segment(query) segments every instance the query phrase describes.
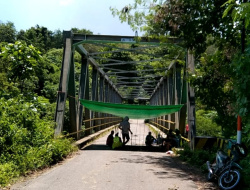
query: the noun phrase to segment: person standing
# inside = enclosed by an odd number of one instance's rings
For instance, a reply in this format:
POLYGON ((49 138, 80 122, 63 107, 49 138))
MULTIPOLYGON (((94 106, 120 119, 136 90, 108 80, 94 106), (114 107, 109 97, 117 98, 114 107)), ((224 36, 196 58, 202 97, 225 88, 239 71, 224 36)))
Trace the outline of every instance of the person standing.
POLYGON ((131 135, 133 134, 131 130, 130 129, 130 123, 127 121, 129 121, 129 117, 127 115, 119 125, 118 128, 122 130, 122 134, 123 144, 124 146, 130 139, 129 133, 130 131, 131 135))

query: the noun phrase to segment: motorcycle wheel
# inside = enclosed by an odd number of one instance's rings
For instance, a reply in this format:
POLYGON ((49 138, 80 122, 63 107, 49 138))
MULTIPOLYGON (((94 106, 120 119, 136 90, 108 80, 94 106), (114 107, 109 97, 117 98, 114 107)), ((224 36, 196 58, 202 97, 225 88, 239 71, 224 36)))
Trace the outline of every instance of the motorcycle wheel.
POLYGON ((220 176, 218 180, 218 184, 221 189, 226 190, 230 190, 236 187, 238 184, 240 180, 240 173, 237 169, 234 169, 230 170, 230 172, 227 170, 223 172, 220 176))

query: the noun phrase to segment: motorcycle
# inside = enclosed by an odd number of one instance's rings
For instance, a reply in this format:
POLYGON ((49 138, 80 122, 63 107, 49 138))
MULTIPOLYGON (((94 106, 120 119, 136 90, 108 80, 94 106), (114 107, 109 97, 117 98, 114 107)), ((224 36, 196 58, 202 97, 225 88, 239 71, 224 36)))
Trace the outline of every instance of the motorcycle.
POLYGON ((216 154, 216 158, 214 163, 212 164, 208 161, 206 162, 208 171, 207 179, 210 181, 216 180, 217 178, 220 189, 227 190, 233 189, 238 185, 240 181, 241 175, 239 170, 242 170, 242 168, 239 164, 240 160, 247 155, 247 150, 245 145, 243 144, 239 144, 231 140, 228 141, 231 143, 230 150, 230 155, 226 154, 223 150, 218 150, 216 154))

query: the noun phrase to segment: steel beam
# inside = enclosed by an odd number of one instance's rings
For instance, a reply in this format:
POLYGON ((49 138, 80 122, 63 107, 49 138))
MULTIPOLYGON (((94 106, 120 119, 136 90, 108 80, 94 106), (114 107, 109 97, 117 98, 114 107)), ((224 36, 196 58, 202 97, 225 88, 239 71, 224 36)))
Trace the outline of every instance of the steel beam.
MULTIPOLYGON (((86 92, 88 77, 88 61, 86 56, 84 55, 82 55, 81 60, 81 69, 79 85, 79 98, 82 99, 86 99, 86 92)), ((77 116, 78 126, 78 130, 80 130, 82 129, 83 119, 83 105, 80 104, 80 101, 78 101, 78 112, 77 116)), ((80 138, 79 134, 78 136, 78 140, 80 138)))
MULTIPOLYGON (((194 89, 189 82, 187 86, 188 90, 188 98, 187 104, 188 118, 189 132, 188 136, 190 141, 190 147, 193 151, 194 150, 195 144, 196 128, 195 103, 195 96, 194 89)), ((190 72, 190 74, 194 73, 194 62, 195 62, 193 53, 189 50, 188 52, 187 59, 187 68, 190 72)))
POLYGON ((70 32, 65 32, 64 35, 64 44, 63 59, 62 63, 60 79, 57 98, 57 103, 55 115, 56 128, 55 129, 55 136, 56 136, 60 135, 63 130, 64 117, 66 98, 67 98, 68 82, 69 78, 70 68, 72 53, 72 35, 73 35, 70 30, 70 32))
MULTIPOLYGON (((97 101, 97 96, 98 90, 97 85, 98 87, 98 73, 96 68, 93 68, 92 71, 92 86, 91 91, 92 89, 91 96, 92 101, 97 101)), ((95 114, 95 112, 93 111, 91 111, 91 119, 93 119, 94 118, 95 114)), ((95 121, 93 120, 91 121, 91 125, 89 126, 93 127, 95 125, 95 121)), ((99 130, 99 129, 100 128, 96 129, 99 130)))
MULTIPOLYGON (((74 57, 74 50, 73 48, 72 52, 70 68, 70 72, 68 85, 68 89, 69 107, 69 114, 70 122, 69 131, 70 133, 77 132, 77 127, 76 114, 77 116, 76 109, 77 111, 76 107, 75 90, 75 74, 74 57)), ((77 138, 77 134, 73 136, 76 138, 77 138)))

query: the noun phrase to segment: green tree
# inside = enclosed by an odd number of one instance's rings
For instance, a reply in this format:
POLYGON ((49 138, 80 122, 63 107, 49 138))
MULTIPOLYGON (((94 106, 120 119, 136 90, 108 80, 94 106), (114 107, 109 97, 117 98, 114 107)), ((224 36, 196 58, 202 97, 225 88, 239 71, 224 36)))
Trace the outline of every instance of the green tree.
POLYGON ((52 35, 51 43, 52 43, 51 47, 50 49, 54 48, 58 49, 63 48, 63 35, 62 31, 58 30, 55 30, 52 35))
POLYGON ((226 6, 226 10, 224 12, 223 17, 228 16, 230 13, 235 24, 241 24, 244 19, 244 27, 247 29, 250 23, 250 3, 245 1, 245 2, 233 0, 227 0, 229 1, 225 2, 223 6, 226 6))
POLYGON ((15 42, 16 36, 16 30, 14 25, 15 24, 11 22, 3 23, 0 22, 0 43, 2 42, 6 42, 11 43, 15 42))
POLYGON ((40 53, 35 47, 31 45, 27 46, 25 42, 16 41, 18 42, 8 44, 3 47, 2 48, 0 53, 1 57, 1 62, 0 60, 2 71, 2 73, 5 74, 7 79, 9 83, 11 83, 15 85, 20 89, 21 93, 31 94, 29 92, 34 90, 37 87, 35 86, 37 79, 36 72, 39 68, 39 62, 41 59, 40 53))
POLYGON ((135 30, 139 29, 145 32, 145 35, 157 37, 158 36, 175 36, 183 39, 185 48, 193 49, 198 53, 203 53, 206 48, 207 35, 209 34, 219 38, 223 38, 224 42, 229 41, 233 45, 237 44, 237 40, 239 40, 238 33, 238 28, 233 26, 229 17, 222 18, 224 9, 221 5, 226 2, 223 0, 200 0, 196 1, 188 0, 172 0, 160 1, 156 0, 151 3, 145 0, 135 0, 134 5, 128 5, 126 9, 120 10, 113 8, 111 10, 114 16, 118 15, 122 22, 127 22, 135 30))
MULTIPOLYGON (((223 131, 223 135, 228 138, 235 134, 236 127, 236 123, 235 110, 234 105, 236 100, 235 95, 233 92, 232 79, 230 63, 231 62, 231 58, 230 54, 226 51, 222 51, 217 48, 212 47, 204 53, 202 54, 199 62, 196 66, 196 74, 191 82, 195 88, 196 97, 200 100, 203 105, 206 105, 206 109, 211 110, 216 110, 218 115, 214 120, 215 120, 218 125, 222 126, 223 131)), ((228 51, 230 48, 228 46, 228 51)))
POLYGON ((208 136, 221 137, 222 135, 220 126, 217 125, 215 121, 215 120, 217 116, 217 112, 215 111, 209 111, 201 110, 197 110, 196 115, 196 130, 197 136, 208 136))
POLYGON ((31 27, 31 28, 25 31, 24 30, 20 30, 17 35, 17 40, 21 40, 26 42, 28 45, 32 45, 31 44, 37 48, 42 52, 45 52, 52 48, 52 40, 53 32, 49 30, 45 27, 41 27, 38 25, 34 26, 36 27, 31 27))
POLYGON ((71 29, 73 33, 82 34, 88 35, 92 35, 94 33, 92 31, 85 29, 71 28, 73 29, 71 29))

